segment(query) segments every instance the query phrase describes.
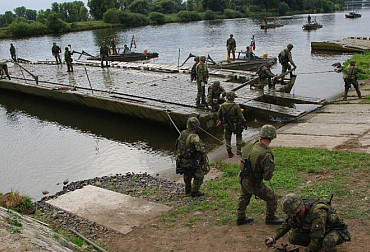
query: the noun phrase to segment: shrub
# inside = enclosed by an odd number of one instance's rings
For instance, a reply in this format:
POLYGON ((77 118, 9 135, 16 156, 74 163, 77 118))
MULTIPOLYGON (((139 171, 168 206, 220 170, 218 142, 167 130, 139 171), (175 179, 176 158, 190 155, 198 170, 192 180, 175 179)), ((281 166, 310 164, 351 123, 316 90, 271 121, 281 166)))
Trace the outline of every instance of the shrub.
POLYGON ((207 20, 212 20, 216 19, 216 14, 215 12, 211 10, 206 10, 208 11, 205 11, 204 15, 204 19, 207 20))
POLYGON ((193 21, 197 21, 202 20, 202 19, 198 12, 196 11, 192 11, 190 12, 191 20, 193 21))
POLYGON ((283 2, 282 1, 279 5, 278 9, 279 15, 285 15, 288 10, 289 12, 289 7, 287 3, 283 2))
POLYGON ((33 35, 38 35, 47 33, 47 26, 39 22, 34 22, 30 24, 29 23, 21 22, 13 22, 7 29, 7 33, 10 33, 17 37, 21 37, 33 35))
POLYGON ((148 25, 148 20, 145 15, 139 14, 140 13, 136 13, 126 12, 124 11, 120 13, 120 22, 124 24, 127 27, 135 27, 148 25))
POLYGON ((177 13, 177 17, 180 22, 188 22, 192 21, 191 14, 191 12, 189 11, 183 11, 185 10, 181 11, 177 13))
POLYGON ((71 29, 70 25, 61 19, 60 19, 58 14, 54 13, 52 13, 47 17, 46 22, 45 21, 48 30, 52 33, 61 33, 70 31, 71 29))
POLYGON ((121 11, 115 8, 111 8, 103 14, 103 21, 107 23, 119 23, 120 21, 120 13, 121 11))
POLYGON ((161 13, 157 12, 151 12, 149 15, 149 23, 152 24, 164 24, 166 22, 165 19, 165 15, 161 13))
POLYGON ((242 17, 242 14, 238 11, 230 9, 226 9, 225 8, 224 13, 227 19, 228 18, 238 18, 242 17))

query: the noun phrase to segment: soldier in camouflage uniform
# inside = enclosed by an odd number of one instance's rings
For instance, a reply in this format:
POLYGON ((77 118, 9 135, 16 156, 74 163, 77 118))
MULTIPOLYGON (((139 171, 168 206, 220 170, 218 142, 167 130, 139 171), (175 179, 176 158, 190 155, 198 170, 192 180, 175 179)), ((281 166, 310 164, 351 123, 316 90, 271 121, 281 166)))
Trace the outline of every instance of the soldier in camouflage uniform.
POLYGON ((201 56, 200 59, 200 61, 196 67, 196 76, 198 91, 197 95, 196 104, 197 107, 201 107, 201 104, 199 103, 202 103, 202 106, 207 106, 206 102, 205 91, 205 85, 207 84, 209 76, 208 69, 208 68, 205 64, 206 58, 205 56, 201 56))
POLYGON ((70 51, 68 47, 65 47, 65 52, 64 54, 65 60, 67 67, 67 72, 73 72, 73 68, 72 57, 73 52, 70 51))
POLYGON ((105 67, 106 66, 107 67, 109 66, 108 62, 109 52, 109 48, 106 44, 105 41, 103 41, 100 48, 101 65, 102 69, 104 66, 103 61, 107 62, 106 63, 105 67))
POLYGON ((228 59, 230 59, 230 52, 231 52, 233 56, 233 60, 235 60, 235 56, 236 42, 234 38, 233 39, 233 34, 230 34, 230 36, 227 40, 226 47, 227 47, 228 59))
POLYGON ((204 174, 203 167, 207 158, 206 153, 205 147, 199 137, 196 133, 198 128, 200 124, 199 120, 195 117, 190 117, 187 122, 187 129, 183 130, 180 135, 176 142, 176 147, 178 154, 176 162, 176 173, 183 174, 184 181, 185 185, 185 194, 191 194, 192 197, 197 197, 205 195, 199 191, 199 189, 203 182, 204 174), (193 178, 193 185, 191 183, 193 178))
POLYGON ((231 145, 231 139, 232 133, 236 134, 237 155, 241 155, 242 139, 242 133, 244 128, 247 129, 247 124, 242 112, 240 106, 234 102, 235 97, 235 93, 233 91, 227 92, 226 96, 227 102, 223 103, 218 111, 218 116, 217 127, 222 123, 224 130, 224 135, 226 142, 226 147, 228 154, 229 158, 233 157, 231 145))
POLYGON ((278 56, 280 64, 282 65, 282 73, 286 73, 285 72, 290 70, 291 69, 291 65, 295 68, 293 69, 297 68, 297 67, 292 59, 291 50, 293 49, 293 45, 288 43, 287 48, 286 48, 280 52, 278 56))
POLYGON ((8 70, 8 67, 6 63, 7 62, 0 62, 0 75, 2 79, 4 74, 9 78, 7 79, 11 80, 8 70))
POLYGON ((359 87, 357 79, 357 75, 358 73, 362 73, 365 74, 365 72, 363 70, 356 67, 355 68, 356 62, 357 61, 352 60, 347 68, 348 69, 343 69, 343 75, 345 86, 345 88, 343 100, 347 100, 347 95, 351 85, 353 85, 359 98, 362 99, 361 93, 359 87))
POLYGON ((10 45, 10 50, 11 58, 15 61, 17 61, 16 53, 16 49, 12 43, 10 45))
POLYGON ((335 246, 347 241, 350 241, 350 234, 347 228, 347 226, 343 221, 336 213, 329 203, 324 202, 318 199, 313 198, 301 199, 297 194, 289 193, 282 200, 282 210, 287 214, 287 218, 282 225, 276 232, 275 236, 267 238, 265 242, 268 247, 275 243, 278 239, 282 237, 289 231, 291 231, 288 238, 290 243, 306 247, 305 252, 313 252, 320 251, 321 247, 327 252, 336 251, 335 246))
POLYGON ((256 86, 255 84, 256 88, 263 89, 268 83, 269 88, 274 88, 274 86, 272 82, 272 78, 277 77, 271 71, 271 67, 273 66, 275 62, 273 61, 269 63, 268 63, 260 68, 257 72, 257 73, 259 77, 257 85, 256 86))
POLYGON ((283 220, 275 216, 277 208, 277 196, 272 189, 266 186, 263 182, 263 180, 269 181, 272 178, 275 167, 273 154, 270 148, 268 147, 271 142, 276 136, 276 129, 271 125, 265 125, 261 127, 259 134, 259 138, 251 141, 243 148, 242 159, 244 160, 249 159, 253 176, 252 175, 244 176, 246 167, 243 161, 241 165, 241 171, 239 175, 239 181, 241 185, 237 211, 237 225, 241 225, 249 223, 253 221, 253 218, 246 217, 246 209, 253 194, 266 202, 266 216, 265 223, 269 225, 280 225, 283 221, 283 220))
POLYGON ((58 64, 62 64, 60 55, 61 51, 61 49, 54 41, 52 48, 52 55, 55 57, 56 61, 57 66, 58 64))
POLYGON ((192 67, 191 72, 191 79, 190 79, 191 81, 196 80, 197 72, 196 73, 197 69, 196 68, 199 62, 199 57, 197 56, 193 58, 195 59, 194 60, 195 62, 192 67))
POLYGON ((226 92, 222 86, 221 85, 219 81, 214 81, 213 83, 208 89, 207 101, 208 105, 212 111, 213 112, 217 112, 219 109, 221 103, 222 105, 225 101, 226 92))

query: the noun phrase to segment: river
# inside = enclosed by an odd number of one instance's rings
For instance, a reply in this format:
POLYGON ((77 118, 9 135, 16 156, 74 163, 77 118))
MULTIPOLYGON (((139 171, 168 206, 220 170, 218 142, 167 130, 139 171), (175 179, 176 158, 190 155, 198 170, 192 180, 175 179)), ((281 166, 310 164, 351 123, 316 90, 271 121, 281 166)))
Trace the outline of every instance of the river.
MULTIPOLYGON (((41 190, 47 190, 52 194, 60 190, 65 179, 72 181, 119 173, 134 172, 163 173, 174 168, 173 151, 177 133, 174 128, 151 124, 137 120, 58 104, 27 97, 0 93, 0 192, 5 193, 11 190, 26 194, 37 200, 42 197, 41 190)), ((73 33, 56 36, 42 36, 23 39, 0 40, 0 59, 10 59, 9 46, 11 42, 16 46, 18 56, 31 61, 52 59, 51 50, 52 43, 56 42, 63 48, 70 44, 73 50, 84 51, 94 54, 98 51, 100 42, 109 39, 111 35, 115 35, 118 47, 129 44, 134 34, 137 46, 136 51, 147 51, 159 52, 159 57, 152 62, 167 64, 181 64, 190 53, 197 55, 210 55, 215 61, 226 59, 226 40, 232 32, 237 43, 237 51, 243 50, 250 43, 251 35, 255 36, 257 56, 266 52, 274 57, 289 43, 293 44, 293 59, 298 67, 296 71, 298 77, 292 93, 301 95, 331 99, 338 96, 342 92, 343 82, 341 74, 326 71, 333 71, 332 63, 345 61, 351 55, 311 54, 310 45, 311 41, 323 41, 341 39, 351 36, 360 37, 370 37, 370 31, 367 27, 370 22, 370 9, 363 9, 361 19, 344 19, 344 12, 310 15, 324 26, 316 31, 303 31, 302 27, 308 15, 298 15, 291 18, 283 18, 276 20, 285 26, 265 31, 259 28, 260 20, 243 19, 204 21, 182 24, 170 24, 129 29, 108 29, 73 33)), ((250 130, 244 136, 256 133, 258 129, 251 124, 250 130)), ((280 66, 275 66, 273 72, 280 73, 280 66)))

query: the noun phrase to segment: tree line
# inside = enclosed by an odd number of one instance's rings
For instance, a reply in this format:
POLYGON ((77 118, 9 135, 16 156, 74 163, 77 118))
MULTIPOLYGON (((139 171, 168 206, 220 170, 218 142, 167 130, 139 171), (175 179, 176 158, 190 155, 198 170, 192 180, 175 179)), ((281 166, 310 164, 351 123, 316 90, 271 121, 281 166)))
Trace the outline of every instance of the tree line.
POLYGON ((151 24, 161 24, 171 22, 187 22, 199 20, 207 20, 227 18, 254 17, 260 17, 286 15, 301 13, 315 13, 332 12, 341 9, 343 4, 344 0, 189 0, 185 1, 179 0, 89 0, 87 4, 90 10, 89 11, 82 1, 59 3, 53 2, 50 9, 38 11, 27 9, 23 6, 10 11, 0 14, 0 27, 7 27, 6 32, 11 35, 16 36, 21 36, 38 34, 67 32, 72 30, 76 22, 91 20, 102 20, 106 23, 113 24, 119 24, 125 27, 141 26, 151 24))

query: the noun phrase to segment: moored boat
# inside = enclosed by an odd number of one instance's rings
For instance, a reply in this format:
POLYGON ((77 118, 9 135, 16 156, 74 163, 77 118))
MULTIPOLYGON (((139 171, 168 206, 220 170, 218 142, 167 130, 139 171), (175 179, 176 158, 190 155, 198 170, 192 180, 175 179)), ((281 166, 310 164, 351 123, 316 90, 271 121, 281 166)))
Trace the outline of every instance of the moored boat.
POLYGON ((302 29, 305 30, 315 30, 319 28, 320 28, 324 27, 319 23, 316 22, 312 23, 308 23, 302 26, 302 29))
POLYGON ((363 15, 357 12, 351 11, 353 12, 349 12, 348 14, 345 14, 345 17, 348 18, 358 18, 362 16, 363 15))
POLYGON ((262 29, 267 29, 276 28, 284 26, 283 24, 275 23, 268 23, 266 24, 261 24, 260 27, 262 29))
POLYGON ((251 71, 255 70, 262 65, 263 65, 272 61, 276 62, 276 57, 263 58, 257 57, 256 58, 250 59, 240 59, 231 60, 227 61, 227 60, 220 61, 214 64, 210 63, 208 65, 209 68, 218 69, 229 69, 238 70, 251 71))
MULTIPOLYGON (((125 61, 123 62, 138 61, 147 60, 149 59, 158 57, 159 54, 155 52, 140 53, 134 52, 129 52, 131 53, 126 53, 114 55, 109 55, 108 58, 109 61, 125 61)), ((94 56, 86 58, 89 60, 101 60, 101 58, 99 54, 98 56, 94 56)))

